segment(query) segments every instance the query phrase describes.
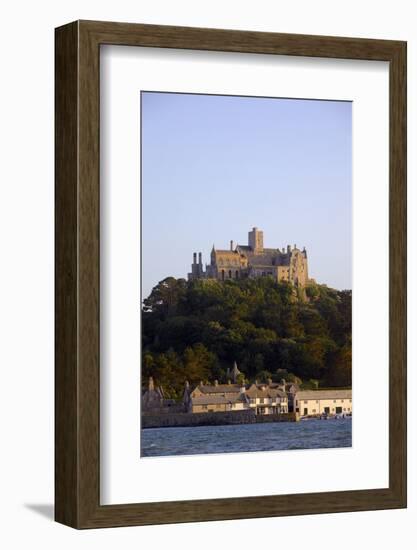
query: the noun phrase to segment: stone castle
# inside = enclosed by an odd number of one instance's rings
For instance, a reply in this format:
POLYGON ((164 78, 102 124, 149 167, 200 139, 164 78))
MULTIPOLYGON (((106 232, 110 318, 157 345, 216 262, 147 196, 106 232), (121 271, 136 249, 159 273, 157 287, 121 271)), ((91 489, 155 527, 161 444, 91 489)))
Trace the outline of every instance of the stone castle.
POLYGON ((193 260, 191 271, 188 275, 188 280, 199 279, 216 279, 222 281, 230 279, 251 278, 266 276, 271 276, 278 282, 287 282, 295 286, 303 287, 309 282, 307 253, 305 247, 300 251, 295 244, 293 248, 289 245, 285 248, 263 248, 263 232, 255 227, 248 234, 248 245, 236 245, 230 240, 230 250, 217 250, 213 244, 210 264, 206 264, 204 269, 202 261, 202 253, 199 251, 197 263, 197 253, 193 253, 193 260))

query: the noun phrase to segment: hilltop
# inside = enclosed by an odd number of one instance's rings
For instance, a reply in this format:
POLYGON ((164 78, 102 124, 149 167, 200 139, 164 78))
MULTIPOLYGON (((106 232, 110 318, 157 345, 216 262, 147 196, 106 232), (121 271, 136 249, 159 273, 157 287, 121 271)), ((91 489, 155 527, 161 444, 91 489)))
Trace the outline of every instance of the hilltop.
POLYGON ((187 281, 168 277, 156 285, 142 306, 142 380, 151 376, 163 387, 167 397, 180 398, 186 379, 192 385, 204 380, 226 382, 226 371, 235 361, 247 381, 272 379, 277 381, 283 378, 304 383, 304 387, 351 386, 351 290, 335 290, 324 285, 312 284, 298 291, 289 283, 278 283, 271 277, 241 279, 222 282, 212 279, 187 281))

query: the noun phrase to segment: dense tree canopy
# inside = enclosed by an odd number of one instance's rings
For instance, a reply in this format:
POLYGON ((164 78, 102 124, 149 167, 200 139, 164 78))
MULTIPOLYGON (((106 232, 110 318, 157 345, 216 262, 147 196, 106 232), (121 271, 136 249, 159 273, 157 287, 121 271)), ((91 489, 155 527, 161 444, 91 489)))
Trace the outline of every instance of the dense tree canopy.
POLYGON ((180 397, 186 379, 191 385, 203 380, 217 380, 226 382, 226 371, 236 360, 240 370, 248 381, 284 378, 307 381, 312 386, 347 386, 351 384, 351 290, 339 291, 320 285, 310 285, 305 292, 296 292, 290 284, 276 282, 270 277, 221 282, 214 280, 187 281, 168 277, 155 286, 148 298, 144 300, 142 312, 142 372, 144 381, 151 375, 170 397, 180 397))

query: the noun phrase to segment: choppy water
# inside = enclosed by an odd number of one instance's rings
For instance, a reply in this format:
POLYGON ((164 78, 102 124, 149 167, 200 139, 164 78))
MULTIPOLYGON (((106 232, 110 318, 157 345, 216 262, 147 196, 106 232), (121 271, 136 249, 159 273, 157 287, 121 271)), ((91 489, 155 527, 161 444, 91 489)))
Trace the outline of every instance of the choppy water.
POLYGON ((234 452, 246 452, 300 449, 351 447, 352 443, 352 419, 339 419, 337 420, 311 420, 294 423, 274 423, 200 427, 144 429, 141 433, 141 456, 147 457, 234 452))

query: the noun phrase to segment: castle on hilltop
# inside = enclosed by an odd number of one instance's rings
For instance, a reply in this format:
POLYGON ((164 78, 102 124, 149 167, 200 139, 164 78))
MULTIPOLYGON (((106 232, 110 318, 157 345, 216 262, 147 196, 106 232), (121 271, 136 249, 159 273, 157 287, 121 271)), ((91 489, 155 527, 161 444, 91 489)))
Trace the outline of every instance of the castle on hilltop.
POLYGON ((188 275, 188 280, 201 279, 216 279, 222 281, 231 279, 252 278, 267 276, 271 276, 278 282, 288 282, 296 286, 303 287, 309 282, 307 253, 305 247, 300 251, 295 244, 293 248, 289 245, 285 248, 263 248, 263 232, 255 227, 248 234, 248 245, 236 245, 230 240, 230 250, 217 250, 213 244, 210 264, 206 264, 204 269, 202 261, 202 253, 199 252, 197 261, 197 253, 193 253, 193 260, 191 271, 188 275))

